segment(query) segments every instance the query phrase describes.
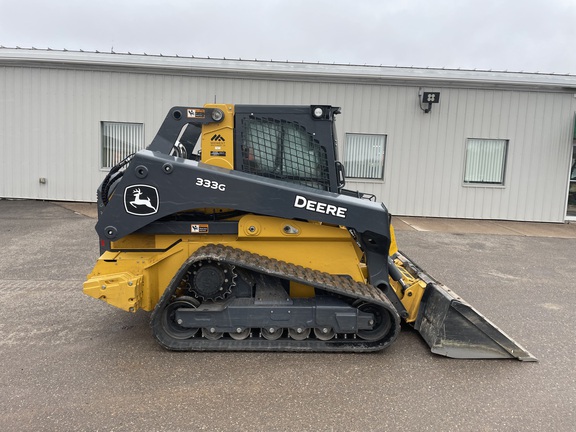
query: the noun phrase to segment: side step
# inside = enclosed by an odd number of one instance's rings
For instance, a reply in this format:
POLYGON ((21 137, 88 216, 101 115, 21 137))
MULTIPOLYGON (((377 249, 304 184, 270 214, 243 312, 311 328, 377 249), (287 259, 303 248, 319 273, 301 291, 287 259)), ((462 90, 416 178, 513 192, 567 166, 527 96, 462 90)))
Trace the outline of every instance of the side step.
POLYGON ((450 289, 432 278, 399 251, 397 257, 405 268, 412 274, 427 283, 414 327, 421 335, 430 347, 433 353, 453 358, 468 359, 517 359, 523 361, 538 361, 535 357, 469 304, 450 289))

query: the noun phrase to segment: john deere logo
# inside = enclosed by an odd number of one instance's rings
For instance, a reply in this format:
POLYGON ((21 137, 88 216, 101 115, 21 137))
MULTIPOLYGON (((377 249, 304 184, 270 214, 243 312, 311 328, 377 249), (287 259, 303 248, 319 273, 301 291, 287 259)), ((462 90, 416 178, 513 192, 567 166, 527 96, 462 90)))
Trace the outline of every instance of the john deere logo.
POLYGON ((220 134, 216 134, 212 136, 211 141, 224 142, 225 142, 224 136, 223 138, 220 134))
POLYGON ((159 206, 159 197, 157 189, 155 187, 146 185, 133 185, 126 188, 124 194, 124 203, 126 212, 133 215, 140 216, 148 216, 157 213, 159 206))

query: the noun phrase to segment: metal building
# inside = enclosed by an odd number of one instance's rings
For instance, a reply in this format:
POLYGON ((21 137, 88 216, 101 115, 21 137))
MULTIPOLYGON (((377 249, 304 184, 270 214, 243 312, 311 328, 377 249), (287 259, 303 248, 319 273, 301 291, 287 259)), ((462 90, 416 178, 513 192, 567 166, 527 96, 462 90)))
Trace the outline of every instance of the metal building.
POLYGON ((374 194, 395 215, 561 222, 576 217, 575 117, 576 107, 576 76, 523 73, 208 59, 122 54, 0 48, 0 197, 80 201, 95 201, 96 188, 114 162, 123 155, 150 143, 170 106, 200 106, 208 102, 259 104, 329 104, 343 107, 337 122, 340 155, 348 171, 347 188, 374 194))

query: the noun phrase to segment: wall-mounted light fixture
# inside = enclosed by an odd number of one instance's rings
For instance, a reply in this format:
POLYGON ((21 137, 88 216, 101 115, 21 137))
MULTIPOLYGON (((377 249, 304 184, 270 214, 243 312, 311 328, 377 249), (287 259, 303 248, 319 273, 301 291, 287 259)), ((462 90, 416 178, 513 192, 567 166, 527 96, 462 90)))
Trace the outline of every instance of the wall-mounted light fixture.
POLYGON ((421 87, 419 90, 419 101, 421 110, 425 113, 430 113, 432 106, 432 104, 439 103, 440 97, 440 92, 424 92, 421 87))

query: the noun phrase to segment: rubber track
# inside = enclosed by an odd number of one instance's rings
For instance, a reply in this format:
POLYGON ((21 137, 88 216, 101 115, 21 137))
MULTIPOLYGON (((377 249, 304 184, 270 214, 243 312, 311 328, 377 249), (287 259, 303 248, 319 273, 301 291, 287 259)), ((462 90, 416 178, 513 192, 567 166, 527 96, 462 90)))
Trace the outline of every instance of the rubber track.
POLYGON ((400 330, 400 319, 394 307, 382 291, 370 285, 357 282, 348 277, 329 274, 227 246, 215 244, 211 244, 202 247, 192 254, 172 280, 153 311, 151 323, 154 335, 162 346, 170 350, 187 351, 271 351, 365 352, 382 350, 391 344, 396 338, 400 330), (393 318, 392 329, 384 338, 377 341, 366 341, 350 335, 345 339, 341 335, 329 341, 322 341, 312 338, 302 341, 298 341, 285 337, 272 341, 259 337, 252 337, 242 340, 234 340, 225 335, 219 340, 209 340, 197 335, 191 339, 181 340, 173 339, 163 331, 161 323, 162 309, 168 304, 190 265, 200 260, 211 260, 230 264, 264 274, 307 284, 331 293, 379 305, 388 311, 393 318))

